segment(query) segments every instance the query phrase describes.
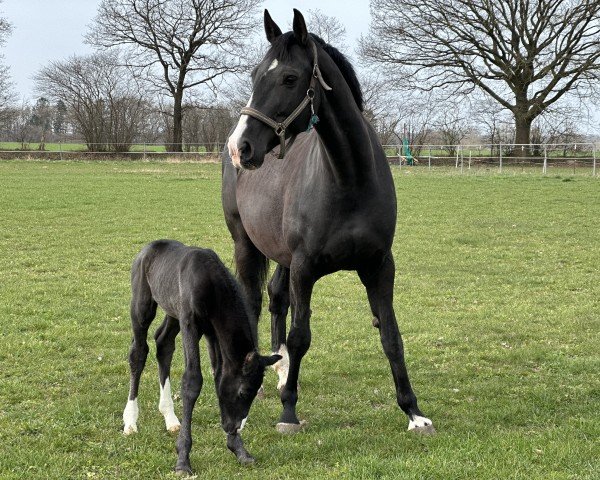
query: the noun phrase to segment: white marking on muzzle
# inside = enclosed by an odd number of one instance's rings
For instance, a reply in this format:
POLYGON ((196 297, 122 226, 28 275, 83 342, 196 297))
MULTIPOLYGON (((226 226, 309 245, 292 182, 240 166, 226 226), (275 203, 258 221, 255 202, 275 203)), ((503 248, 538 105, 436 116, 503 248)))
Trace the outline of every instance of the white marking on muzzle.
POLYGON ((128 400, 125 408, 123 413, 123 417, 124 427, 123 432, 126 436, 137 432, 137 422, 139 414, 138 401, 137 403, 137 397, 132 400, 128 400))
POLYGON ((179 430, 180 426, 180 422, 174 412, 174 404, 172 399, 171 390, 170 379, 166 378, 164 387, 160 384, 160 391, 159 410, 164 417, 165 421, 166 429, 171 432, 175 432, 179 430))
MULTIPOLYGON (((248 115, 241 114, 237 125, 235 129, 228 139, 228 151, 230 156, 232 160, 233 165, 237 168, 241 168, 241 162, 238 144, 244 133, 247 126, 248 115)), ((251 106, 253 96, 252 94, 246 106, 249 107, 251 106)))

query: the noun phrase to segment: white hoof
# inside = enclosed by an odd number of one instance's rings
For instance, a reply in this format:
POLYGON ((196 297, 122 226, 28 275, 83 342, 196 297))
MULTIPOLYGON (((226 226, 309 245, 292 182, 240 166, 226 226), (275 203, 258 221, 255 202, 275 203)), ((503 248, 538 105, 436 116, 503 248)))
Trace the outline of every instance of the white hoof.
POLYGON ((435 429, 431 420, 425 417, 417 416, 413 416, 413 418, 409 419, 409 423, 408 430, 416 433, 425 434, 431 434, 435 433, 435 429))
POLYGON ((171 433, 177 433, 180 429, 180 425, 181 427, 179 420, 174 416, 173 418, 169 420, 165 419, 165 423, 167 431, 171 433))
POLYGON ((138 402, 136 397, 136 399, 128 401, 124 410, 123 415, 123 419, 124 427, 123 431, 124 435, 130 435, 137 432, 137 422, 139 414, 138 402))
POLYGON ((180 423, 174 412, 174 405, 171 394, 170 380, 167 377, 164 387, 159 384, 160 390, 159 410, 164 418, 167 431, 174 433, 178 432, 180 428, 180 423))
POLYGON ((123 430, 123 434, 127 436, 130 435, 134 434, 138 432, 137 427, 135 424, 130 424, 132 425, 125 425, 123 430))

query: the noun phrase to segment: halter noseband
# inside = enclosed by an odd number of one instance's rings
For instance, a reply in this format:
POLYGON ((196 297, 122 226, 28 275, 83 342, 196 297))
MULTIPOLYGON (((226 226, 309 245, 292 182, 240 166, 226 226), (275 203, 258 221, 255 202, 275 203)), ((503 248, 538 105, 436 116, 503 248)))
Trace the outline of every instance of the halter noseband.
POLYGON ((248 115, 257 119, 268 125, 275 130, 275 134, 280 138, 280 148, 278 158, 283 159, 286 151, 285 140, 285 136, 286 130, 293 121, 298 117, 309 103, 311 107, 312 116, 309 128, 318 120, 314 113, 313 101, 317 79, 324 90, 330 91, 332 89, 324 80, 318 65, 318 58, 316 44, 311 40, 311 45, 313 52, 313 70, 309 87, 303 100, 285 120, 281 122, 277 122, 252 107, 245 107, 241 109, 240 114, 248 115))

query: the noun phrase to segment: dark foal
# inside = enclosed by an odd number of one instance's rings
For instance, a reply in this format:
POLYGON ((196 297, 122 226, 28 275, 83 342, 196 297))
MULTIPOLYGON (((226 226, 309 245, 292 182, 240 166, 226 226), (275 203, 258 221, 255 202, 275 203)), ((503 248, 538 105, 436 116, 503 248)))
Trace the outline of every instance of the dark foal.
POLYGON ((183 418, 177 442, 178 459, 175 471, 191 474, 189 455, 192 443, 191 432, 192 412, 204 381, 200 369, 199 342, 201 337, 205 335, 213 369, 223 428, 227 435, 227 445, 241 463, 251 463, 255 460, 244 448, 240 433, 245 423, 251 405, 261 385, 265 368, 282 358, 278 355, 263 357, 258 354, 252 325, 249 319, 243 297, 234 278, 213 251, 187 246, 179 242, 168 240, 157 240, 144 247, 133 263, 131 276, 132 290, 131 315, 133 338, 129 356, 131 379, 128 401, 123 414, 125 435, 137 432, 138 406, 137 399, 140 379, 149 349, 146 341, 148 329, 156 314, 157 304, 166 312, 165 320, 155 333, 161 394, 159 407, 169 431, 178 431, 180 424, 173 410, 169 377, 176 336, 181 329, 185 362, 181 391, 183 406, 183 418))

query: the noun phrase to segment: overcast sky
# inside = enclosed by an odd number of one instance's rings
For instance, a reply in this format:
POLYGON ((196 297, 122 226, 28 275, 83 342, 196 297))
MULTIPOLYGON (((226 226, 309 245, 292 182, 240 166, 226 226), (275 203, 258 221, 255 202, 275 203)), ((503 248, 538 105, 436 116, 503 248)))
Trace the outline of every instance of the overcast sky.
MULTIPOLYGON (((90 47, 84 44, 83 38, 96 13, 99 0, 4 0, 0 5, 0 14, 12 24, 13 31, 2 50, 6 64, 10 66, 12 80, 15 85, 15 90, 21 98, 34 98, 32 76, 50 61, 64 59, 73 54, 84 54, 92 52, 90 47)), ((347 41, 352 52, 361 33, 366 34, 368 30, 370 14, 368 0, 267 0, 262 4, 285 32, 293 17, 292 8, 305 12, 310 9, 320 9, 324 14, 337 17, 347 30, 347 41)))

